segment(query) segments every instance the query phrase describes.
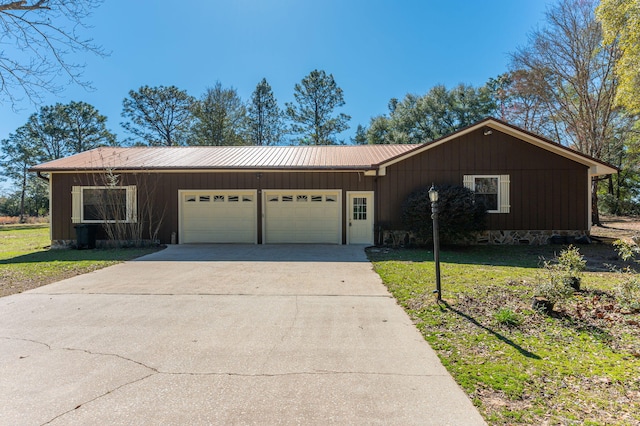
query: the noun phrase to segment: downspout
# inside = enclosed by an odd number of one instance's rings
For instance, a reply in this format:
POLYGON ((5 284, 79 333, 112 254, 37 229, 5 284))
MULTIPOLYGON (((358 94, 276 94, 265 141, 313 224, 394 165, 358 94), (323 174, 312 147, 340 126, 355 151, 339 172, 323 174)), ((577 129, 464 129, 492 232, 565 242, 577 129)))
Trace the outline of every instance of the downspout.
POLYGON ((376 170, 376 175, 374 179, 374 196, 375 210, 374 233, 374 245, 383 245, 383 236, 381 232, 379 224, 380 212, 381 207, 380 206, 379 188, 380 184, 379 179, 379 167, 376 170))
POLYGON ((50 178, 46 176, 43 175, 41 171, 37 171, 37 177, 38 177, 49 183, 50 182, 50 178))

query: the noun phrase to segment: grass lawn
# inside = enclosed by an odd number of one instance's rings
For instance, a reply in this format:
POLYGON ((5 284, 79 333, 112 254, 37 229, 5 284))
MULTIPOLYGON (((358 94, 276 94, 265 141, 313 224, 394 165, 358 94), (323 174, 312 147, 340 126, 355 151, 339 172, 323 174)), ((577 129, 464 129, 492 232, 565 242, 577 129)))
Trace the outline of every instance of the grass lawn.
POLYGON ((531 309, 533 289, 540 272, 539 263, 540 256, 550 259, 562 248, 557 246, 529 247, 520 246, 510 247, 485 246, 463 249, 446 249, 441 252, 441 268, 443 303, 437 304, 433 293, 435 276, 432 252, 424 250, 376 249, 368 251, 375 268, 391 292, 412 318, 425 338, 436 351, 444 365, 474 402, 488 423, 493 425, 568 424, 605 424, 640 425, 640 313, 632 313, 620 305, 614 296, 614 289, 624 276, 610 271, 604 264, 616 262, 615 251, 608 245, 579 246, 588 263, 582 282, 582 289, 567 301, 556 305, 555 312, 549 315, 531 309))
POLYGON ((50 243, 48 225, 9 225, 0 227, 0 297, 21 292, 73 276, 89 272, 144 255, 156 251, 157 248, 123 249, 105 249, 83 250, 59 249, 51 250, 47 249, 50 243))

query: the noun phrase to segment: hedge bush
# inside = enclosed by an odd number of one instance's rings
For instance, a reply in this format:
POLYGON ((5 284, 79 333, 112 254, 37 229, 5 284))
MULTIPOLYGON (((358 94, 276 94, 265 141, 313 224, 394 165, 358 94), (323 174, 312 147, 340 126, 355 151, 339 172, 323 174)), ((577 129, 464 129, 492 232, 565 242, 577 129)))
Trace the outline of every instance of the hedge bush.
MULTIPOLYGON (((474 191, 461 186, 447 185, 436 186, 439 196, 438 206, 439 210, 438 222, 439 226, 439 235, 442 244, 459 244, 467 242, 478 232, 485 229, 486 213, 486 206, 481 202, 476 202, 474 191)), ((406 230, 413 232, 419 241, 426 243, 433 241, 433 233, 431 213, 431 203, 428 194, 430 187, 426 187, 418 190, 409 195, 403 205, 402 219, 406 230)))

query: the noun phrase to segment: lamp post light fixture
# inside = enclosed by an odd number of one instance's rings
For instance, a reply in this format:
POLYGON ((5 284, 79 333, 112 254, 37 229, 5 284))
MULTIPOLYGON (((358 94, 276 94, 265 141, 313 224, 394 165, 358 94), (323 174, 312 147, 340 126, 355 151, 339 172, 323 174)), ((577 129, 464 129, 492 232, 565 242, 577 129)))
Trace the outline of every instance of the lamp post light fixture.
POLYGON ((433 232, 434 254, 434 258, 436 278, 436 290, 433 292, 437 294, 437 300, 441 301, 442 299, 440 273, 439 250, 439 241, 438 218, 438 193, 433 184, 432 185, 429 191, 429 198, 431 202, 431 207, 432 213, 431 217, 433 221, 433 232))

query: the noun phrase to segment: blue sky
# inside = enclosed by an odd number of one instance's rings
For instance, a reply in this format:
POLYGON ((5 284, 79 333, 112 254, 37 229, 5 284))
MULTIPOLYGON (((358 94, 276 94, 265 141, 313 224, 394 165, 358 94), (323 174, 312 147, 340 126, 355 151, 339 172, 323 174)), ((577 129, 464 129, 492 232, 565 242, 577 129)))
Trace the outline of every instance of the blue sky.
MULTIPOLYGON (((84 78, 92 82, 95 90, 89 91, 70 85, 59 96, 45 96, 45 105, 74 100, 89 102, 108 118, 108 126, 122 140, 128 135, 120 128, 122 101, 130 90, 143 86, 174 85, 198 98, 219 80, 224 87, 235 87, 243 100, 248 100, 256 85, 263 77, 268 80, 281 107, 293 100, 293 86, 315 68, 332 74, 344 93, 346 105, 338 111, 352 115, 351 128, 338 137, 347 141, 353 135, 358 124, 368 125, 370 118, 387 112, 387 104, 392 97, 401 98, 408 93, 423 94, 439 82, 451 88, 461 82, 478 86, 507 70, 510 52, 525 44, 531 30, 542 24, 548 1, 540 0, 265 0, 134 0, 106 0, 94 13, 90 21, 93 28, 86 33, 112 54, 108 57, 79 56, 78 61, 86 64, 84 78)), ((0 105, 0 139, 4 139, 27 119, 37 108, 25 101, 17 106, 17 113, 7 104, 0 105)))

